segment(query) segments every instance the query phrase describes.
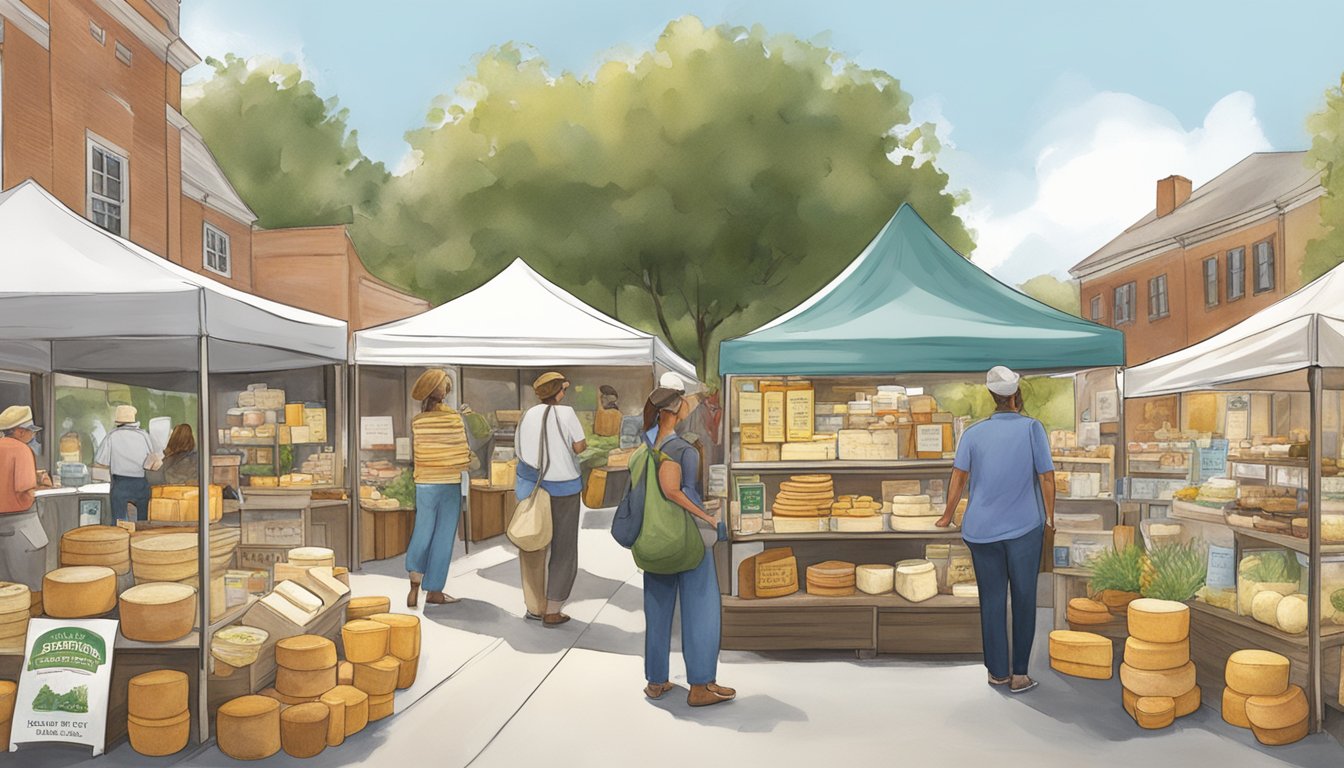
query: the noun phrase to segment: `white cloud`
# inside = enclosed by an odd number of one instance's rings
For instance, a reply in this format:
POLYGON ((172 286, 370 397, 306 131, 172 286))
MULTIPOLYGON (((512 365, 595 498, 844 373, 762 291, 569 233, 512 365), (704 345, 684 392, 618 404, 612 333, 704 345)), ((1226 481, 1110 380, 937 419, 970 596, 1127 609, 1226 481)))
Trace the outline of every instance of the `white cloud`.
MULTIPOLYGON (((1032 144, 1036 152, 1034 198, 1023 208, 1018 197, 1007 201, 975 196, 961 213, 977 234, 976 263, 1014 285, 1044 272, 1066 277, 1067 270, 1154 208, 1155 181, 1173 173, 1187 176, 1197 187, 1253 152, 1272 149, 1255 114, 1254 98, 1246 92, 1234 92, 1217 101, 1197 128, 1186 130, 1171 112, 1126 93, 1102 92, 1070 107, 1042 126, 1032 144)), ((956 156, 950 160, 956 182, 956 156)))
MULTIPOLYGON (((318 82, 316 69, 305 60, 303 40, 282 35, 221 11, 220 6, 198 3, 183 5, 181 36, 202 58, 211 57, 220 58, 230 53, 249 59, 261 56, 269 56, 297 64, 307 79, 318 82)), ((210 75, 209 68, 201 64, 184 73, 184 88, 196 86, 210 75)))

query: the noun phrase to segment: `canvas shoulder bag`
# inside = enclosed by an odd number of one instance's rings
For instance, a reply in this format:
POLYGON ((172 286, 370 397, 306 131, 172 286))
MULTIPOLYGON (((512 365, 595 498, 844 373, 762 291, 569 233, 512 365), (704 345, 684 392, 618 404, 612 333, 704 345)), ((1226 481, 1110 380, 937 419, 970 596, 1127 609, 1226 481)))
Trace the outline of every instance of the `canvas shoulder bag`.
POLYGON ((532 552, 538 551, 549 545, 552 535, 551 497, 542 486, 548 467, 548 423, 552 407, 548 405, 542 415, 538 479, 535 487, 530 495, 519 503, 507 530, 508 537, 521 551, 532 552))
POLYGON ((705 544, 690 513, 667 498, 657 480, 657 463, 668 458, 658 450, 656 459, 647 460, 649 470, 655 474, 645 477, 644 514, 639 534, 631 549, 636 565, 646 572, 658 574, 676 574, 692 570, 700 564, 705 555, 705 544))

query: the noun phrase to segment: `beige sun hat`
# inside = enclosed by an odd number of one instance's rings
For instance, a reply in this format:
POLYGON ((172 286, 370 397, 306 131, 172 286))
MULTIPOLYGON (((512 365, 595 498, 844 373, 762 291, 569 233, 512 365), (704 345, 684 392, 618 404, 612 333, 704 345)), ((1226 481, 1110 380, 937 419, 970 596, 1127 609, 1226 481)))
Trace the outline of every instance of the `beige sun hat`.
POLYGON ((114 414, 114 422, 118 425, 138 423, 138 411, 134 406, 128 405, 118 405, 114 414))
POLYGON ((36 432, 39 428, 33 424, 32 410, 29 406, 13 405, 0 412, 0 431, 21 427, 26 427, 36 432))

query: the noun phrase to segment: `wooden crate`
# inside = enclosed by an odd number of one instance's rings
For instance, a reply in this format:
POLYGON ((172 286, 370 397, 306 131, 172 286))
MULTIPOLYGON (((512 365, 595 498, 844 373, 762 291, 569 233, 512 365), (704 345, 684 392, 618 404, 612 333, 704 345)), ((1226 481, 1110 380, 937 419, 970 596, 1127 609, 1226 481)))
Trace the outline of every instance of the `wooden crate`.
MULTIPOLYGON (((473 484, 470 490, 469 520, 470 542, 477 542, 503 535, 517 505, 517 497, 512 487, 480 486, 473 484)), ((466 525, 459 525, 459 538, 465 540, 468 534, 466 525)))
POLYGON ((404 554, 409 543, 414 524, 415 509, 387 510, 373 510, 361 508, 360 518, 361 546, 361 560, 365 561, 386 559, 404 554))
POLYGON ((335 641, 342 657, 340 631, 345 621, 345 607, 349 601, 348 594, 325 606, 322 612, 305 626, 300 626, 286 619, 260 602, 253 605, 238 623, 264 630, 269 634, 268 639, 250 673, 258 679, 264 680, 273 676, 276 668, 274 646, 278 640, 303 634, 319 635, 335 641))

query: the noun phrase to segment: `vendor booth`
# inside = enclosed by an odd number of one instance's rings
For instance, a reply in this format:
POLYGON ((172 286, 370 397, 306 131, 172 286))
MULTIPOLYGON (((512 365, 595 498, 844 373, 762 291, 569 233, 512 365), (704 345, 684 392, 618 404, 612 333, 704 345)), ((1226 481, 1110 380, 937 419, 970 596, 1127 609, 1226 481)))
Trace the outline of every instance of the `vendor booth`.
POLYGON ((1028 402, 1051 387, 1062 388, 1065 398, 1051 440, 1062 481, 1057 512, 1114 524, 1116 511, 1108 477, 1114 451, 1073 434, 1072 380, 1042 375, 1123 365, 1122 334, 1050 308, 996 281, 944 243, 910 206, 903 206, 856 259, 831 283, 795 309, 754 332, 722 343, 720 359, 731 429, 727 439, 730 543, 719 550, 723 608, 723 647, 742 650, 847 649, 862 653, 980 653, 978 595, 969 555, 957 529, 933 526, 943 510, 957 442, 970 420, 993 409, 983 385, 987 369, 1002 364, 1027 375, 1022 386, 1028 402))
MULTIPOLYGON (((249 295, 187 270, 91 225, 30 180, 0 196, 0 256, 6 281, 0 299, 0 368, 32 374, 38 384, 29 388, 35 417, 44 427, 43 457, 57 487, 38 492, 37 512, 48 538, 45 577, 23 589, 32 595, 29 621, 43 615, 68 619, 120 616, 107 713, 107 740, 111 744, 149 717, 189 723, 193 741, 209 739, 213 712, 227 697, 260 691, 275 672, 264 664, 276 640, 292 634, 338 632, 348 597, 324 593, 312 615, 297 616, 278 600, 282 564, 297 548, 316 547, 322 560, 347 561, 351 539, 349 503, 344 497, 342 392, 347 345, 346 323, 249 295), (106 486, 89 483, 89 465, 112 423, 113 407, 134 402, 144 411, 134 418, 156 435, 174 422, 192 427, 197 449, 191 483, 154 485, 147 513, 115 526, 106 486), (147 715, 126 699, 130 677, 158 670, 185 672, 187 710, 147 715), (258 637, 239 625, 267 628, 271 640, 251 649, 262 661, 221 663, 222 638, 258 637), (249 485, 240 476, 248 466, 275 482, 249 485)), ((18 679, 25 652, 22 632, 15 643, 0 640, 0 679, 18 679)))
POLYGON ((675 371, 693 390, 696 370, 654 335, 629 327, 588 306, 517 259, 484 286, 422 314, 354 333, 357 450, 351 465, 358 465, 362 516, 362 559, 380 559, 402 553, 409 535, 414 495, 409 470, 410 446, 409 422, 420 405, 409 401, 410 386, 426 367, 447 368, 453 383, 448 403, 463 410, 475 460, 462 534, 469 542, 501 534, 512 508, 514 430, 523 411, 537 403, 530 384, 544 371, 559 370, 572 384, 565 401, 577 410, 589 436, 589 451, 581 457, 591 495, 584 496, 591 506, 614 506, 624 487, 624 459, 636 438, 621 435, 622 422, 640 415, 643 401, 661 374, 675 371), (593 484, 594 470, 602 488, 593 484))
POLYGON ((1340 660, 1344 644, 1344 487, 1341 412, 1344 408, 1344 268, 1336 268, 1298 291, 1208 340, 1126 371, 1124 385, 1125 398, 1171 398, 1172 404, 1159 432, 1131 448, 1131 476, 1153 467, 1133 467, 1135 458, 1170 457, 1165 464, 1186 467, 1186 475, 1172 480, 1179 488, 1167 495, 1165 518, 1151 520, 1208 552, 1207 582, 1191 602, 1191 649, 1205 703, 1216 708, 1223 700, 1225 664, 1234 651, 1251 648, 1275 651, 1291 660, 1291 681, 1306 690, 1314 729, 1321 729, 1327 708, 1341 711, 1340 660))

